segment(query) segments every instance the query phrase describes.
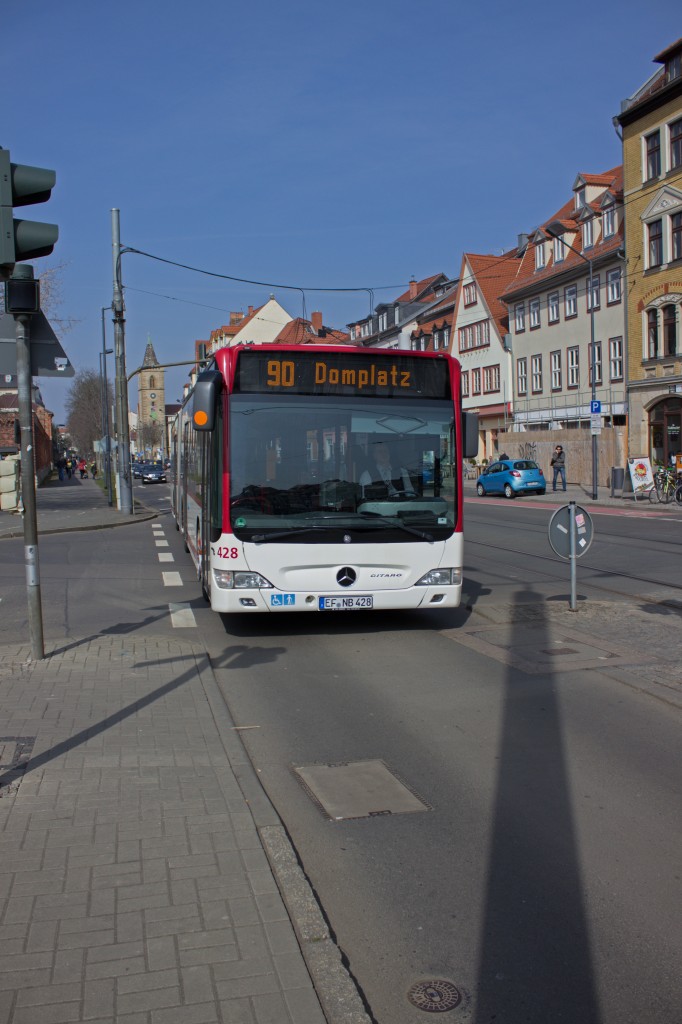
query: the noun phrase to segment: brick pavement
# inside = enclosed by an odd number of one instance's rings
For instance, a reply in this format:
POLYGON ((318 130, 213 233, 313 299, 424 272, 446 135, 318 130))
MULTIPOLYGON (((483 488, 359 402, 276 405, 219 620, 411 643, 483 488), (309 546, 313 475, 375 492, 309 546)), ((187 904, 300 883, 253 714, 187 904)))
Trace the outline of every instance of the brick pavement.
POLYGON ((317 911, 318 926, 297 935, 265 852, 264 842, 272 849, 287 847, 276 823, 260 831, 226 749, 239 745, 203 650, 186 640, 100 636, 47 645, 45 660, 28 662, 29 645, 4 646, 0 652, 0 694, 3 710, 0 744, 0 940, 0 1024, 25 1024, 78 1021, 100 1024, 323 1024, 324 1020, 368 1021, 317 911), (330 977, 324 1014, 300 949, 306 943, 329 953, 319 975, 330 977))

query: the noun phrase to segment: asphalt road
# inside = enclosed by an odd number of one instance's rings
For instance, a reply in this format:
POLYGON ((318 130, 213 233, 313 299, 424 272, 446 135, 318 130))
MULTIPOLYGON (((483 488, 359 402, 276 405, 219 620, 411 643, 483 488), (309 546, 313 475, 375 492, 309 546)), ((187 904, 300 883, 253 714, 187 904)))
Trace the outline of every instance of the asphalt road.
MULTIPOLYGON (((204 606, 180 536, 167 521, 168 489, 157 485, 143 487, 145 503, 157 502, 177 569, 230 710, 264 786, 290 834, 301 861, 375 1020, 382 1024, 418 1024, 425 1015, 407 1000, 414 982, 443 979, 455 985, 462 1000, 447 1019, 502 1024, 671 1024, 682 1008, 680 873, 680 710, 622 684, 614 671, 569 668, 524 671, 504 654, 520 627, 505 625, 497 648, 472 641, 472 621, 516 604, 565 604, 569 571, 546 542, 548 511, 526 502, 467 502, 466 595, 474 609, 432 613, 218 617, 204 606), (324 813, 296 770, 329 765, 332 797, 347 801, 343 816, 324 813), (368 793, 376 781, 394 780, 384 805, 367 815, 368 793), (370 761, 366 783, 350 790, 344 770, 370 761)), ((44 537, 39 547, 46 637, 66 637, 91 632, 172 634, 168 603, 149 523, 119 529, 44 537)), ((677 562, 681 525, 678 517, 595 516, 595 542, 578 567, 580 600, 613 609, 613 624, 623 617, 629 594, 665 602, 670 643, 679 645, 677 562)), ((22 541, 4 541, 0 631, 5 639, 27 631, 22 541)), ((554 649, 553 624, 541 615, 535 620, 531 654, 554 649)))

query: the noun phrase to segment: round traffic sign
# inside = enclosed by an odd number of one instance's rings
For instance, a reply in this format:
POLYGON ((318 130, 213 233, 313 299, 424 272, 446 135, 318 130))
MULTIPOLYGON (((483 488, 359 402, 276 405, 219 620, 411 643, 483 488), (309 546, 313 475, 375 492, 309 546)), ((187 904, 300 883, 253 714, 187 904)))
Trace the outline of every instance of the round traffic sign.
MULTIPOLYGON (((571 526, 571 505, 566 505, 557 509, 550 520, 548 534, 551 547, 558 556, 570 560, 571 554, 570 530, 571 526)), ((573 504, 575 515, 575 538, 574 551, 575 557, 580 557, 588 550, 593 538, 593 523, 590 514, 582 507, 573 504)))

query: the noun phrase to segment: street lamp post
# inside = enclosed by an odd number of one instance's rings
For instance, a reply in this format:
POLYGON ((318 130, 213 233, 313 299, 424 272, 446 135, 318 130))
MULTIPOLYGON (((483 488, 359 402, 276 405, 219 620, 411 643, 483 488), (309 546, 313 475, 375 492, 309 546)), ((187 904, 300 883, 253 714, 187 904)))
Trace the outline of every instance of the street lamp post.
POLYGON ((100 355, 100 376, 102 388, 102 429, 105 442, 105 471, 107 484, 108 504, 113 506, 113 491, 111 467, 111 449, 108 382, 106 356, 113 353, 113 349, 106 349, 105 312, 111 310, 111 306, 101 308, 102 328, 102 351, 100 355))
MULTIPOLYGON (((588 289, 590 316, 590 363, 591 385, 591 403, 596 402, 596 361, 594 291, 593 286, 593 261, 588 257, 565 241, 564 237, 556 234, 547 228, 545 228, 546 233, 559 241, 588 264, 589 275, 588 282, 588 289)), ((592 430, 592 500, 598 500, 598 451, 597 434, 592 430)), ((591 409, 595 407, 592 403, 591 409)))

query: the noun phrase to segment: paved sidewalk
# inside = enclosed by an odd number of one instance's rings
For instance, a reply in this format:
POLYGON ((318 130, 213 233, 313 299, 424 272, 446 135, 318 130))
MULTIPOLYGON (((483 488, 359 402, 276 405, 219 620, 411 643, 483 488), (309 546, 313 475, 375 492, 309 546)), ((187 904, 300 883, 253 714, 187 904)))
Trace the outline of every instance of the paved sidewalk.
POLYGON ((0 647, 0 697, 3 709, 0 743, 0 934, 0 1023, 88 1021, 92 1024, 322 1024, 327 1021, 367 1024, 366 1016, 278 820, 258 784, 202 649, 184 640, 99 635, 51 646, 44 660, 29 663, 30 645, 0 647), (321 996, 315 991, 301 950, 303 946, 322 985, 321 996))

